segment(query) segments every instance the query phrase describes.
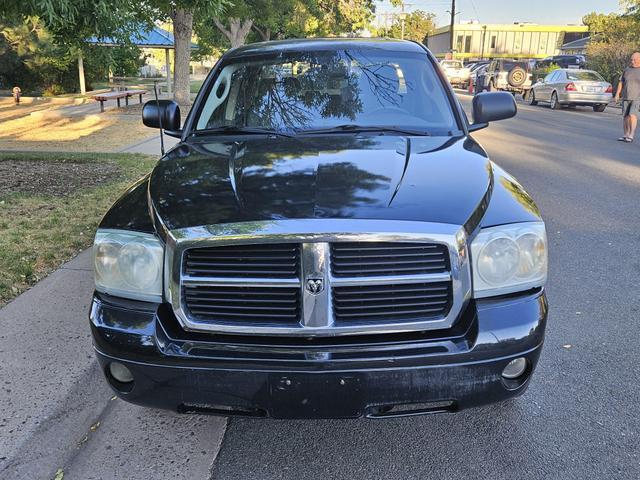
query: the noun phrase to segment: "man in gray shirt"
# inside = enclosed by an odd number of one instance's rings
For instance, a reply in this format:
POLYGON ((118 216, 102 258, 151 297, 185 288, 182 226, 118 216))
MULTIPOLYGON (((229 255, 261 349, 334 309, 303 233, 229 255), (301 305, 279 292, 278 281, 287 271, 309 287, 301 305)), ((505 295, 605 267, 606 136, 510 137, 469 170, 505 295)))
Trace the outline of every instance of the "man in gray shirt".
POLYGON ((622 99, 623 116, 624 136, 618 139, 620 141, 631 143, 633 140, 637 124, 638 115, 640 114, 640 52, 635 52, 631 57, 631 66, 625 69, 619 81, 615 98, 616 102, 622 99))

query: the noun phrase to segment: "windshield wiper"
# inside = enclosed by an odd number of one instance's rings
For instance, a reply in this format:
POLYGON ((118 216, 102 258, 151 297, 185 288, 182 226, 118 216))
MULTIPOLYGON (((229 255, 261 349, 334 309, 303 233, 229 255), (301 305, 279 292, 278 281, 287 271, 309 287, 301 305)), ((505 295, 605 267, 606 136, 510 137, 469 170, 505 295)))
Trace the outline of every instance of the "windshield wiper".
POLYGON ((430 133, 422 130, 417 130, 388 126, 365 126, 349 124, 332 127, 302 130, 297 131, 298 135, 331 133, 355 133, 366 132, 379 133, 397 133, 405 135, 420 136, 430 136, 430 133))
POLYGON ((269 129, 257 127, 251 127, 227 125, 228 126, 223 126, 199 130, 194 131, 195 135, 204 134, 214 134, 218 133, 225 134, 237 134, 242 135, 246 134, 251 135, 266 135, 288 137, 293 137, 293 135, 269 129))

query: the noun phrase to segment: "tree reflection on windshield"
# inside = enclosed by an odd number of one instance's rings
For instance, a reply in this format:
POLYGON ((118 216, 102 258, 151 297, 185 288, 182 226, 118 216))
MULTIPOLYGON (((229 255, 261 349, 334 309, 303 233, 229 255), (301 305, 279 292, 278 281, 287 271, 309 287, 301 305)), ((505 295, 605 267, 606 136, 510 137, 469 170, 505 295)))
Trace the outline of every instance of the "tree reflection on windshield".
POLYGON ((262 60, 238 60, 224 67, 219 77, 229 79, 230 86, 220 82, 214 85, 215 92, 210 92, 203 111, 212 112, 206 124, 206 129, 214 129, 221 126, 256 127, 279 131, 295 131, 317 128, 328 128, 349 123, 365 126, 400 126, 420 128, 436 121, 439 127, 449 128, 453 121, 450 106, 424 56, 392 57, 393 53, 370 49, 354 50, 297 52, 262 60), (215 104, 208 111, 207 104, 215 104))

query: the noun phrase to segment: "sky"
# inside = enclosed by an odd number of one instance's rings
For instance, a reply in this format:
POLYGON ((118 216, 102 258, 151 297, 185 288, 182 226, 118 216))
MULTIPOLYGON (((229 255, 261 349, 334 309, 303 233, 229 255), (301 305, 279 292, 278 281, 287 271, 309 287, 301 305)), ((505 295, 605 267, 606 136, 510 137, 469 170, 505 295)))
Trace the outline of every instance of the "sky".
MULTIPOLYGON (((474 0, 456 0, 456 10, 462 13, 456 17, 461 21, 476 19, 483 23, 512 23, 517 21, 544 24, 581 24, 581 20, 584 15, 593 11, 604 13, 619 12, 619 0, 474 0)), ((436 14, 436 23, 438 27, 448 24, 450 20, 447 10, 450 10, 451 0, 405 0, 407 11, 419 9, 436 14)), ((376 13, 400 11, 391 7, 389 0, 384 0, 377 3, 376 13)))

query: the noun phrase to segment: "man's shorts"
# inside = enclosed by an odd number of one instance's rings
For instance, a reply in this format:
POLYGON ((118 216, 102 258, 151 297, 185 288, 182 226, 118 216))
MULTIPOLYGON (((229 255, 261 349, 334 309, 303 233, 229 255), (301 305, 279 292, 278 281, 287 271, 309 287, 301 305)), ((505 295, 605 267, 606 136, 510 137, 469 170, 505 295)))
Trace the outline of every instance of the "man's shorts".
POLYGON ((640 116, 640 101, 636 100, 626 100, 622 102, 623 116, 628 116, 633 115, 637 117, 640 116))

